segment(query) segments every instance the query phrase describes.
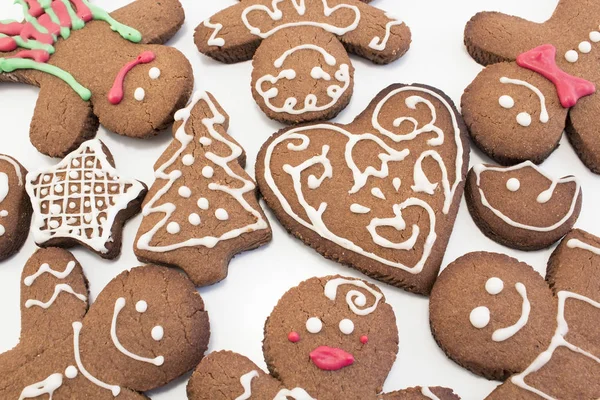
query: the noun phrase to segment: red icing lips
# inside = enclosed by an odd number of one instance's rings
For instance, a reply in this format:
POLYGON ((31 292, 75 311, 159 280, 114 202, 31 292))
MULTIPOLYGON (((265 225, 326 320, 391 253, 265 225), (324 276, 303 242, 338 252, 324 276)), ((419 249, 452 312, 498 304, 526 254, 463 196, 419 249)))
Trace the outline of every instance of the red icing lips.
POLYGON ((341 349, 337 348, 333 348, 326 346, 321 346, 313 350, 309 355, 312 361, 319 369, 327 371, 336 371, 353 364, 355 360, 352 354, 348 353, 341 349))

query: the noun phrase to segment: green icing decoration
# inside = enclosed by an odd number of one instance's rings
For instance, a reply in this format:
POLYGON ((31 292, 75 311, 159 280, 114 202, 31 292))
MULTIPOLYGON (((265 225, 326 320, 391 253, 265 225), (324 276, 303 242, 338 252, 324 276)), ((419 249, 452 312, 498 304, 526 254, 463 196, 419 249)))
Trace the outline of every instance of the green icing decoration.
POLYGON ((48 33, 48 30, 39 23, 36 18, 35 18, 29 14, 29 7, 27 3, 23 0, 15 0, 15 4, 18 4, 22 6, 24 13, 25 20, 33 25, 37 31, 38 30, 41 33, 48 33))
POLYGON ((60 31, 61 36, 63 39, 67 39, 70 35, 70 29, 66 27, 61 26, 60 21, 58 17, 54 11, 49 3, 45 7, 40 1, 40 3, 44 9, 45 13, 50 17, 51 21, 55 23, 56 25, 60 26, 60 31))
POLYGON ((91 97, 91 91, 79 84, 71 74, 53 65, 45 63, 40 63, 33 60, 20 58, 13 58, 9 59, 5 58, 0 58, 0 72, 4 72, 8 73, 23 69, 33 69, 50 74, 62 80, 72 88, 84 101, 88 101, 91 97))
MULTIPOLYGON (((11 36, 15 41, 19 47, 27 49, 37 49, 46 51, 50 54, 54 54, 55 50, 53 46, 48 44, 42 43, 38 41, 30 39, 31 40, 26 40, 19 36, 11 36)), ((9 37, 4 34, 0 34, 0 37, 9 37)))
POLYGON ((94 20, 99 20, 107 22, 110 26, 112 30, 117 32, 125 39, 130 41, 134 43, 138 43, 142 40, 142 36, 140 32, 130 27, 120 23, 111 17, 109 13, 97 6, 90 4, 88 0, 82 0, 85 5, 89 8, 92 14, 94 20))
POLYGON ((71 20, 72 29, 77 30, 81 29, 85 26, 85 22, 81 19, 78 17, 69 0, 61 0, 66 7, 71 20))

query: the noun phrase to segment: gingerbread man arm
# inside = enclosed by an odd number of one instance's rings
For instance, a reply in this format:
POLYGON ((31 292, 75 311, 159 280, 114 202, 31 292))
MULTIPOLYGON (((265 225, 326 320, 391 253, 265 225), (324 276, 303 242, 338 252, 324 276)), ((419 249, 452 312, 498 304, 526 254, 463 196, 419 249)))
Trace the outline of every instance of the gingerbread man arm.
POLYGON ((111 16, 122 23, 138 30, 142 35, 142 42, 150 44, 163 44, 175 35, 183 24, 185 17, 183 8, 179 0, 137 0, 111 13, 111 16))
POLYGON ((409 49, 412 34, 406 24, 389 16, 383 11, 357 0, 331 0, 327 2, 307 1, 305 6, 299 9, 287 2, 271 4, 271 0, 247 0, 223 10, 205 21, 196 28, 195 42, 200 52, 224 63, 231 63, 251 59, 262 40, 289 26, 318 26, 335 34, 344 44, 348 51, 377 63, 389 63, 399 58, 409 49), (282 18, 271 17, 282 12, 282 18))
POLYGON ((441 387, 415 387, 383 394, 378 396, 378 400, 426 400, 430 399, 449 400, 460 400, 460 397, 454 393, 452 389, 441 387))

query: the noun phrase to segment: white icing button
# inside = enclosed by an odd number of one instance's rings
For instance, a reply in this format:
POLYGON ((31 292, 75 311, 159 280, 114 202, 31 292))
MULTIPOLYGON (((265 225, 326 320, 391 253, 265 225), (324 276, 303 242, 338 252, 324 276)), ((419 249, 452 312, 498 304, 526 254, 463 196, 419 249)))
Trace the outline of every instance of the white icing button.
POLYGON ((354 330, 354 323, 349 319, 342 319, 339 324, 339 328, 341 332, 347 335, 350 335, 354 330))
POLYGON ((515 106, 513 105, 515 104, 514 99, 510 96, 506 95, 502 95, 499 99, 499 103, 503 108, 508 109, 510 109, 515 106))
POLYGON ((180 196, 184 198, 188 198, 191 197, 192 192, 190 188, 186 186, 181 186, 178 190, 179 197, 180 196))
POLYGON ((49 182, 50 181, 50 177, 49 175, 45 175, 43 178, 44 183, 45 182, 49 182))
POLYGON ((574 50, 570 50, 565 53, 565 59, 569 62, 573 63, 577 62, 579 56, 577 52, 574 50))
POLYGON ((306 328, 309 333, 311 333, 315 334, 320 332, 322 328, 322 323, 320 319, 315 317, 312 317, 307 320, 306 324, 306 328))
POLYGON ((152 329, 151 334, 152 338, 156 341, 161 341, 164 335, 164 330, 162 326, 156 326, 152 329))
POLYGON ((134 98, 138 101, 143 101, 145 97, 145 90, 142 88, 140 87, 136 89, 134 93, 134 98))
POLYGON ((50 213, 54 215, 59 214, 61 212, 61 208, 60 205, 56 204, 52 204, 50 207, 50 213))
POLYGON ((401 186, 401 179, 397 177, 396 176, 393 180, 393 185, 396 191, 397 192, 398 192, 401 186))
POLYGON ((193 156, 194 155, 189 154, 185 154, 182 159, 182 163, 187 166, 192 166, 195 160, 193 156))
POLYGON ((50 228, 54 229, 58 228, 60 224, 59 223, 58 221, 54 220, 53 220, 48 223, 48 224, 50 228))
POLYGON ((200 225, 201 221, 201 220, 200 216, 196 213, 193 213, 189 215, 188 220, 191 225, 196 226, 200 225))
POLYGON ((591 43, 587 41, 584 41, 580 43, 578 47, 580 52, 581 52, 586 54, 591 52, 592 48, 591 43))
POLYGON ((197 203, 198 207, 203 210, 207 210, 209 207, 209 203, 207 199, 205 198, 200 198, 197 203))
POLYGON ((496 295, 503 291, 504 286, 504 282, 501 279, 496 277, 492 277, 486 282, 485 287, 487 292, 492 295, 496 295))
POLYGON ((214 174, 214 170, 213 168, 209 166, 205 166, 202 170, 202 175, 206 178, 212 178, 213 174, 214 174))
POLYGON ((511 192, 515 192, 519 190, 520 186, 520 181, 516 178, 510 178, 509 180, 508 178, 506 185, 507 189, 511 191, 511 192))
POLYGON ((149 71, 149 77, 154 80, 159 78, 161 74, 161 70, 160 69, 156 67, 152 67, 149 71))
POLYGON ((141 300, 137 302, 135 307, 137 312, 142 313, 143 313, 146 311, 147 311, 148 306, 146 301, 142 300, 141 300))
POLYGON ((174 222, 170 222, 167 226, 167 232, 171 234, 176 234, 180 232, 180 227, 178 223, 174 222))
POLYGON ((70 171, 69 173, 69 177, 72 179, 78 179, 79 175, 77 171, 70 171))
POLYGON ((212 140, 210 138, 206 137, 201 137, 199 140, 199 141, 203 146, 207 146, 211 144, 212 142, 212 140))
POLYGON ((592 31, 589 36, 590 40, 595 43, 600 42, 600 32, 596 31, 592 31))
POLYGON ((220 208, 215 211, 215 217, 221 221, 228 220, 229 217, 227 211, 221 208, 220 208))
POLYGON ((69 208, 73 209, 76 208, 76 203, 74 202, 70 202, 69 204, 69 208))
POLYGON ((5 229, 3 225, 0 225, 0 236, 3 236, 5 233, 5 229))
POLYGON ((490 312, 488 308, 484 306, 480 306, 472 310, 470 314, 470 321, 473 326, 479 329, 486 327, 489 323, 490 319, 490 312))
POLYGON ((71 365, 67 367, 65 371, 65 376, 70 379, 74 379, 78 374, 78 371, 76 367, 72 365, 71 365))
POLYGON ((63 189, 63 186, 61 185, 56 185, 54 188, 55 192, 58 193, 62 193, 63 189))
POLYGON ((532 119, 530 114, 526 112, 522 112, 517 115, 516 119, 519 125, 523 126, 524 127, 528 127, 531 125, 532 119))

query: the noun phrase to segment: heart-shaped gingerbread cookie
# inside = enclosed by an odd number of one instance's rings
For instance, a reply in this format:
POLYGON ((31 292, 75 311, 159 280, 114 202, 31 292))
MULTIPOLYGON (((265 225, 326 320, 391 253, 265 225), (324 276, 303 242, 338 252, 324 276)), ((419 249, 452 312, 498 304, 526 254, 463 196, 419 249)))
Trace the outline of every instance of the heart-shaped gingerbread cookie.
POLYGON ((428 294, 436 278, 455 219, 463 189, 469 158, 469 151, 464 124, 452 101, 439 90, 427 86, 395 84, 385 89, 375 98, 364 112, 348 125, 325 123, 307 125, 285 129, 271 137, 263 146, 257 158, 257 182, 266 201, 282 224, 291 232, 326 257, 351 266, 372 277, 416 293, 428 294))

